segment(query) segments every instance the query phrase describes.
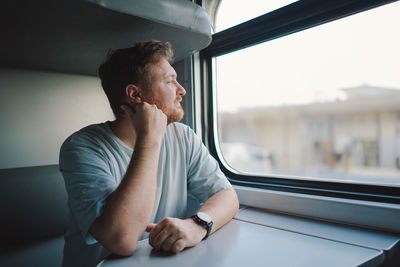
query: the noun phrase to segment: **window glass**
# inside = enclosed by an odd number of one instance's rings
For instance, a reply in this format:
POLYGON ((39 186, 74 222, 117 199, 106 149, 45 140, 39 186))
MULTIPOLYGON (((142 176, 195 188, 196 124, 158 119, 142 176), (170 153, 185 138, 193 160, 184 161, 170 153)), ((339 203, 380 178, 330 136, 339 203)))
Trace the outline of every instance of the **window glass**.
POLYGON ((238 172, 246 174, 256 174, 307 179, 324 179, 344 182, 378 184, 400 186, 400 31, 400 3, 396 2, 303 31, 215 58, 213 65, 216 100, 218 143, 224 159, 229 166, 238 172))
POLYGON ((216 32, 218 32, 234 26, 246 21, 254 18, 279 8, 287 5, 297 1, 293 0, 250 0, 246 1, 240 0, 221 0, 217 11, 216 22, 216 32))

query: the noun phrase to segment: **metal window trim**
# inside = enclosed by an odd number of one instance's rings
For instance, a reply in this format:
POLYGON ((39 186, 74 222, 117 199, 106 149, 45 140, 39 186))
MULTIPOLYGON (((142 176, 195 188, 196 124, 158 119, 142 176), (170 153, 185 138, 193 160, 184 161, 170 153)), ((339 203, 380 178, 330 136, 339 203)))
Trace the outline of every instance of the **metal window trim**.
POLYGON ((309 0, 301 0, 293 3, 233 27, 217 33, 213 35, 211 44, 200 52, 205 56, 213 57, 222 55, 264 42, 320 25, 329 22, 387 4, 399 1, 400 0, 333 0, 329 1, 309 0))

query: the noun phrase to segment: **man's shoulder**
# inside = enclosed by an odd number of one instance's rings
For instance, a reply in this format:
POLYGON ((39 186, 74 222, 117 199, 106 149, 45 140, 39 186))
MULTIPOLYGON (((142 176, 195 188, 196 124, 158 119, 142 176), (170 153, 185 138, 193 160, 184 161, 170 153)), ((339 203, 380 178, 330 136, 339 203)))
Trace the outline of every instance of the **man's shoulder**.
POLYGON ((63 142, 62 149, 67 147, 69 146, 73 146, 81 144, 82 145, 84 144, 89 145, 93 143, 97 140, 99 136, 104 135, 106 132, 106 124, 107 122, 104 123, 92 124, 84 127, 77 131, 73 133, 63 142))

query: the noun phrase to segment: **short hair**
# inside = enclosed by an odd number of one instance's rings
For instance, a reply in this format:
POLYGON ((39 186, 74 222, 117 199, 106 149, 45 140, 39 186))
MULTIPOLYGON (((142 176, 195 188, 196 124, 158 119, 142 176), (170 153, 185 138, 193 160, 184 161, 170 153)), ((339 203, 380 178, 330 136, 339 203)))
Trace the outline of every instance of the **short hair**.
POLYGON ((173 51, 169 42, 162 42, 153 40, 152 41, 136 43, 131 47, 119 49, 113 51, 109 51, 107 57, 106 61, 101 64, 98 70, 98 74, 101 80, 101 84, 106 95, 110 103, 111 108, 115 116, 118 118, 120 113, 120 107, 125 97, 125 89, 128 84, 134 84, 143 88, 146 89, 150 88, 152 79, 151 65, 164 58, 169 62, 172 63, 173 55, 173 51))

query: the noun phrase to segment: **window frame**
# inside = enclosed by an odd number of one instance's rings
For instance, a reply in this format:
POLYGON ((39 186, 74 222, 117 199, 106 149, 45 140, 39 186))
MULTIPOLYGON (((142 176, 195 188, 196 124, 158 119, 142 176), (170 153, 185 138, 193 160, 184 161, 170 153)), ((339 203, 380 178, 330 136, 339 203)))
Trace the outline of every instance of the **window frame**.
POLYGON ((334 0, 330 1, 302 0, 288 5, 256 18, 220 32, 213 35, 213 40, 209 47, 200 52, 201 75, 202 91, 201 105, 203 112, 201 120, 202 124, 202 131, 201 135, 211 154, 217 159, 221 169, 233 185, 294 193, 337 198, 400 204, 400 187, 396 187, 368 184, 361 184, 327 181, 321 181, 298 179, 293 177, 264 176, 248 175, 235 172, 225 165, 217 145, 216 124, 216 114, 214 102, 215 98, 215 91, 213 87, 213 71, 212 67, 214 58, 232 52, 281 37, 316 26, 364 11, 397 1, 399 0, 334 0))

